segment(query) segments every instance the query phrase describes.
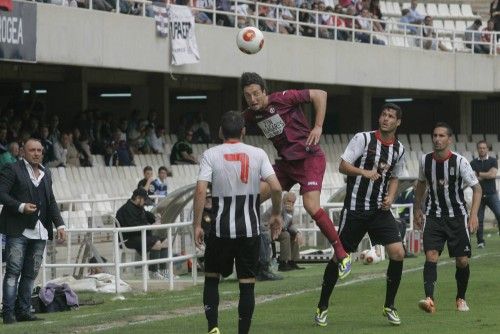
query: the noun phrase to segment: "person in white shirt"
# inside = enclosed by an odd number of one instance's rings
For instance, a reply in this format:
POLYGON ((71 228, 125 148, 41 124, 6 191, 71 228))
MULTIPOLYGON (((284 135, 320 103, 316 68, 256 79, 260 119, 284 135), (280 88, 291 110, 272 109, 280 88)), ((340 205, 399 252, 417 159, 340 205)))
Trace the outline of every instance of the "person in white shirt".
POLYGON ((24 145, 24 158, 14 163, 5 166, 0 173, 0 202, 3 206, 0 216, 0 233, 6 235, 6 255, 7 259, 3 285, 3 324, 10 324, 20 321, 29 321, 42 320, 31 314, 31 295, 34 283, 41 265, 46 241, 53 239, 53 224, 57 229, 57 238, 61 241, 65 240, 64 223, 60 214, 52 189, 52 180, 50 170, 43 167, 43 146, 39 140, 31 138, 24 145))
POLYGON ((205 314, 208 321, 208 333, 218 334, 218 311, 219 297, 218 288, 220 276, 227 277, 232 273, 234 262, 239 282, 240 297, 238 308, 239 318, 238 333, 248 333, 255 305, 254 289, 258 263, 260 239, 259 234, 260 183, 261 179, 268 183, 271 189, 272 211, 270 226, 274 235, 279 234, 283 222, 280 214, 282 193, 281 187, 267 155, 262 149, 240 142, 245 133, 245 122, 240 112, 230 111, 223 115, 219 136, 224 139, 224 143, 204 151, 200 164, 200 169, 194 197, 194 217, 193 222, 195 241, 198 248, 203 246, 204 232, 201 225, 208 184, 212 183, 212 209, 216 216, 206 240, 205 259, 205 278, 203 296, 205 314))

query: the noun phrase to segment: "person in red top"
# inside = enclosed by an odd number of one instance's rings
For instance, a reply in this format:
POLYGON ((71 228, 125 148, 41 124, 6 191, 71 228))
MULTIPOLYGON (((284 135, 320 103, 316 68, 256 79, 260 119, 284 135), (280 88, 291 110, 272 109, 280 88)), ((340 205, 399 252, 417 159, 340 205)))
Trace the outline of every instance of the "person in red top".
MULTIPOLYGON (((300 193, 303 197, 304 208, 312 217, 321 231, 333 246, 338 264, 339 278, 345 278, 351 271, 351 256, 345 252, 333 223, 326 212, 320 207, 320 195, 326 164, 325 154, 318 145, 322 132, 322 127, 326 111, 327 92, 320 90, 310 89, 300 90, 289 90, 267 94, 265 82, 257 73, 245 72, 241 77, 244 96, 248 106, 244 113, 246 123, 252 123, 258 126, 266 138, 271 140, 281 159, 275 162, 274 169, 284 191, 289 191, 296 183, 300 183, 300 193), (300 106, 303 103, 312 103, 315 111, 315 126, 311 129, 300 106)), ((270 189, 265 183, 261 183, 261 202, 267 200, 270 195, 270 189)), ((274 230, 281 231, 281 227, 270 227, 274 230)))

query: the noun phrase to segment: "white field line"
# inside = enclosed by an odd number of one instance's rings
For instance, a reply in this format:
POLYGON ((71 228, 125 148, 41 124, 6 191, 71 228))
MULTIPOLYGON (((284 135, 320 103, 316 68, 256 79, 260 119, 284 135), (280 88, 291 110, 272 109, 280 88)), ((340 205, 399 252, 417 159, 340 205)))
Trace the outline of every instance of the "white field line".
MULTIPOLYGON (((168 311, 168 314, 147 315, 143 315, 132 317, 127 320, 119 321, 91 326, 77 328, 71 331, 73 333, 83 333, 103 331, 131 325, 138 325, 146 323, 190 316, 204 314, 202 305, 182 309, 172 310, 168 311)), ((321 290, 320 286, 314 288, 304 289, 288 293, 280 294, 269 296, 256 296, 256 305, 275 301, 281 299, 321 290)), ((378 273, 376 274, 369 274, 344 282, 340 281, 335 287, 342 287, 374 280, 385 277, 385 273, 378 273)), ((237 308, 239 301, 221 301, 219 307, 219 311, 223 311, 237 308)), ((414 268, 403 270, 403 274, 405 274, 423 270, 423 266, 419 266, 414 268)), ((487 256, 500 256, 500 254, 494 254, 486 253, 474 256, 471 258, 476 259, 487 256)), ((439 266, 455 263, 454 259, 438 262, 439 266)), ((114 311, 102 313, 88 314, 80 317, 88 317, 92 315, 102 315, 106 313, 113 313, 114 311)), ((134 308, 127 308, 124 310, 129 310, 140 309, 144 310, 144 307, 136 307, 134 308)))

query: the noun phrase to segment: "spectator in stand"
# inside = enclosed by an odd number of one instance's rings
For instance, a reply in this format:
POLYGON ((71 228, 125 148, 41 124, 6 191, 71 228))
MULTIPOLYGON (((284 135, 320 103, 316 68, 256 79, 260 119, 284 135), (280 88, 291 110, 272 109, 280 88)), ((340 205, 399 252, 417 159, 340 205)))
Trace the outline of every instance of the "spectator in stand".
MULTIPOLYGON (((493 29, 494 27, 494 31, 499 32, 500 30, 500 2, 499 0, 495 0, 491 2, 490 7, 490 20, 493 20, 494 24, 493 29)), ((498 37, 499 35, 498 34, 497 39, 498 41, 498 37)))
MULTIPOLYGON (((295 25, 291 23, 295 20, 296 15, 295 11, 290 9, 291 7, 295 7, 295 3, 294 0, 282 0, 282 6, 278 7, 279 19, 279 32, 283 34, 295 34, 296 30, 295 25)), ((322 3, 320 0, 320 4, 322 3)), ((324 7, 324 2, 323 5, 324 7)))
POLYGON ((188 131, 185 136, 185 138, 179 140, 173 145, 170 157, 170 165, 181 164, 196 164, 198 163, 196 158, 193 154, 192 146, 191 143, 193 135, 192 131, 188 131))
POLYGON ((86 133, 82 133, 79 138, 78 142, 79 142, 80 149, 84 152, 85 162, 84 166, 91 167, 92 167, 93 163, 93 159, 90 147, 88 135, 86 133))
POLYGON ((167 196, 168 190, 167 178, 168 176, 172 176, 171 172, 164 166, 160 166, 158 170, 158 178, 154 180, 152 184, 154 188, 154 195, 163 196, 167 196))
POLYGON ((67 153, 66 162, 67 166, 77 167, 81 167, 80 161, 81 155, 80 153, 77 149, 74 143, 72 133, 67 133, 63 134, 64 139, 62 140, 67 141, 68 141, 67 148, 67 153))
POLYGON ((166 143, 165 138, 165 131, 164 127, 159 126, 155 129, 150 126, 152 125, 149 125, 147 140, 151 149, 152 153, 159 154, 165 153, 165 147, 166 143))
MULTIPOLYGON (((193 14, 195 18, 195 23, 208 24, 212 24, 212 13, 208 12, 204 12, 196 9, 193 9, 193 14)), ((213 0, 194 0, 193 7, 196 8, 211 10, 213 8, 214 2, 213 0)))
POLYGON ((146 166, 143 170, 143 179, 140 180, 137 186, 137 188, 141 188, 147 191, 148 195, 154 195, 155 191, 155 189, 153 185, 154 180, 155 180, 152 167, 150 166, 146 166))
MULTIPOLYGON (((276 30, 276 21, 271 20, 259 19, 259 29, 263 31, 270 32, 275 32, 276 30)), ((258 15, 261 17, 276 18, 276 7, 260 6, 259 7, 259 11, 258 15)), ((277 0, 263 0, 262 2, 264 3, 277 4, 277 0)))
POLYGON ((407 33, 413 34, 413 35, 417 34, 417 27, 408 25, 405 24, 415 24, 415 23, 409 9, 406 8, 402 10, 402 15, 399 21, 401 23, 399 26, 400 29, 405 30, 406 28, 407 33))
POLYGON ((115 131, 113 135, 113 140, 112 144, 113 148, 113 156, 116 151, 116 161, 115 163, 119 166, 134 166, 134 156, 127 141, 122 139, 121 138, 121 131, 115 131))
POLYGON ((473 50, 473 53, 486 54, 490 53, 489 45, 479 44, 476 43, 481 43, 481 38, 482 34, 479 30, 482 25, 482 21, 480 19, 476 19, 471 26, 467 27, 465 32, 464 41, 470 43, 465 43, 465 47, 473 50))
POLYGON ((3 126, 1 127, 0 128, 0 153, 6 152, 7 150, 8 141, 7 140, 7 134, 8 132, 7 127, 3 126))
POLYGON ((91 155, 90 150, 87 151, 83 146, 81 140, 81 134, 79 129, 74 127, 72 135, 72 142, 79 155, 80 166, 85 167, 92 167, 92 159, 91 155))
MULTIPOLYGON (((484 43, 489 43, 490 45, 490 52, 493 50, 492 39, 493 41, 492 37, 494 30, 494 22, 491 18, 487 23, 487 27, 484 28, 481 35, 481 41, 484 43)), ((500 49, 498 46, 496 51, 498 54, 500 49)))
POLYGON ((338 3, 342 8, 347 8, 353 5, 354 4, 353 0, 339 0, 338 3))
POLYGON ((48 139, 49 135, 49 130, 47 126, 43 124, 40 128, 40 130, 41 140, 40 140, 43 147, 43 165, 49 165, 51 161, 55 160, 54 154, 54 150, 53 148, 54 144, 48 139))
POLYGON ((421 24, 425 18, 425 15, 417 11, 418 0, 411 0, 410 8, 409 9, 410 13, 409 14, 411 19, 410 19, 409 23, 416 24, 421 24))
POLYGON ((0 155, 0 170, 4 166, 8 164, 13 163, 19 160, 19 144, 16 142, 11 142, 13 143, 9 143, 7 151, 1 154, 0 155))
MULTIPOLYGON (((334 24, 337 28, 336 32, 336 36, 334 36, 334 39, 339 40, 347 40, 348 36, 348 32, 343 29, 346 29, 346 24, 345 19, 336 15, 332 15, 333 21, 334 19, 334 24)), ((334 13, 338 14, 343 15, 344 13, 343 7, 339 4, 336 4, 334 8, 334 13)))
MULTIPOLYGON (((310 37, 314 37, 315 35, 315 29, 313 26, 307 25, 299 25, 300 34, 303 36, 310 37)), ((314 20, 311 15, 310 13, 303 11, 299 11, 299 21, 302 22, 306 23, 310 23, 314 22, 314 20)), ((307 2, 303 2, 300 6, 301 9, 310 9, 310 7, 308 3, 307 2)))
POLYGON ((357 0, 354 6, 356 11, 356 15, 361 15, 364 8, 365 9, 369 10, 371 0, 357 0))
MULTIPOLYGON (((20 133, 21 124, 21 120, 19 118, 15 118, 10 120, 10 122, 7 127, 7 141, 11 142, 14 141, 18 141, 20 133)), ((7 143, 6 141, 5 144, 7 143)))
POLYGON ((211 142, 211 134, 209 124, 204 120, 203 116, 204 115, 200 112, 195 118, 194 122, 189 130, 194 133, 193 134, 193 142, 196 143, 205 143, 207 144, 211 142))
POLYGON ((60 139, 61 135, 61 133, 59 129, 59 118, 57 115, 53 115, 50 119, 49 128, 49 133, 50 133, 48 138, 51 142, 55 144, 60 139))
POLYGON ((63 134, 60 139, 53 146, 54 159, 53 160, 49 162, 48 166, 51 167, 66 167, 67 163, 67 159, 69 142, 69 138, 68 134, 63 134))
POLYGON ((433 27, 433 20, 431 16, 426 16, 424 19, 424 23, 422 27, 422 36, 425 37, 422 43, 423 48, 429 50, 437 50, 439 47, 439 50, 448 52, 452 51, 446 47, 442 42, 442 41, 437 39, 436 33, 433 27))
POLYGON ((366 31, 370 31, 370 33, 356 33, 356 38, 362 43, 370 43, 380 45, 385 45, 385 42, 373 36, 372 32, 378 32, 383 31, 378 23, 378 22, 370 21, 371 15, 368 9, 362 8, 361 15, 356 18, 356 23, 358 28, 366 31), (373 22, 373 27, 371 23, 371 22, 373 22))

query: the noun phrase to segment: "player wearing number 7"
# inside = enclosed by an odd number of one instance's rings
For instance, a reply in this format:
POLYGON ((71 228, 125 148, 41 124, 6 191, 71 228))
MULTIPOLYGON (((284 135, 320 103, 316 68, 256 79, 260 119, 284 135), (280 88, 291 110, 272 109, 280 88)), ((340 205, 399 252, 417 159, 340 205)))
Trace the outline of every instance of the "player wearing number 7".
MULTIPOLYGON (((265 82, 257 73, 246 72, 241 75, 241 83, 248 108, 244 113, 246 122, 256 124, 262 131, 265 137, 271 140, 278 152, 280 158, 273 167, 283 189, 288 192, 296 183, 300 183, 300 193, 303 197, 304 208, 312 217, 321 231, 333 246, 338 264, 339 278, 344 278, 350 273, 351 267, 350 255, 345 252, 333 223, 326 212, 320 207, 320 194, 326 166, 325 154, 318 145, 322 132, 322 127, 326 112, 327 92, 320 90, 311 89, 299 90, 289 90, 267 94, 265 82), (315 126, 311 129, 300 107, 301 103, 312 103, 315 113, 315 126)), ((264 201, 269 198, 269 188, 264 182, 261 186, 261 200, 264 201)), ((281 226, 271 227, 273 231, 281 231, 281 226)))
POLYGON ((239 317, 238 334, 248 333, 255 304, 254 292, 255 278, 257 271, 259 253, 260 189, 260 179, 265 180, 270 189, 272 208, 271 222, 276 225, 283 224, 281 216, 281 187, 266 153, 261 149, 242 143, 241 140, 245 133, 245 122, 240 112, 230 111, 223 115, 219 136, 224 140, 223 144, 206 150, 202 156, 194 200, 194 217, 193 221, 196 246, 202 246, 204 236, 201 222, 208 183, 212 183, 212 207, 217 216, 206 239, 205 262, 205 278, 203 299, 209 334, 219 334, 218 323, 218 311, 219 297, 218 288, 220 275, 227 277, 232 273, 234 261, 239 282, 240 296, 238 308, 239 317))

